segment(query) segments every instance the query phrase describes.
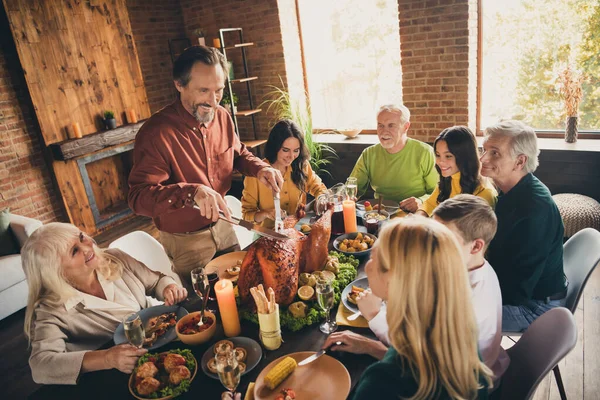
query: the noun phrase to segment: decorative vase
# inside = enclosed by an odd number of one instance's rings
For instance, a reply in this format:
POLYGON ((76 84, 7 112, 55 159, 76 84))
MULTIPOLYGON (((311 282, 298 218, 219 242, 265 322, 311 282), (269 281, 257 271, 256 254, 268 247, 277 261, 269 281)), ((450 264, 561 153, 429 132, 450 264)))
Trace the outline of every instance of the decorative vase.
POLYGON ((117 125, 116 119, 112 118, 113 119, 105 119, 105 123, 106 129, 114 129, 118 126, 117 125))
POLYGON ((576 116, 569 116, 566 121, 565 140, 568 143, 573 143, 577 141, 578 129, 578 117, 576 116))

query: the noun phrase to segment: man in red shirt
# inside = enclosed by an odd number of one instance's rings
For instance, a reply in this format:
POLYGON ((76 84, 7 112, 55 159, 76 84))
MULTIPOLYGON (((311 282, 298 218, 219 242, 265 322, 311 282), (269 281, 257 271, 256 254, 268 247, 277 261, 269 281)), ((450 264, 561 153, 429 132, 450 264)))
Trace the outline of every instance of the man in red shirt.
POLYGON ((215 253, 239 245, 231 225, 219 219, 219 210, 229 218, 230 214, 223 197, 231 187, 232 174, 234 169, 246 175, 255 177, 278 193, 283 182, 281 174, 252 154, 240 141, 235 132, 232 119, 222 106, 218 106, 223 94, 228 69, 224 57, 217 49, 201 46, 192 46, 184 51, 174 63, 173 72, 174 83, 180 95, 175 102, 152 115, 141 128, 136 137, 133 155, 134 163, 129 178, 128 204, 136 214, 152 217, 160 233, 160 240, 173 263, 174 270, 179 274, 186 286, 190 289, 190 270, 204 265, 214 257, 215 253))

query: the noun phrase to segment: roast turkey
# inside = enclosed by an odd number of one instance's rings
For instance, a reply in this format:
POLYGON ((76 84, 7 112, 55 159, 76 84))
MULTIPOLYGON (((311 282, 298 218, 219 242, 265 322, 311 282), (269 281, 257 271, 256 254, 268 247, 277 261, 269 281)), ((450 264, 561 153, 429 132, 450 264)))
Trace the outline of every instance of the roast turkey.
POLYGON ((285 240, 280 240, 263 237, 251 244, 242 263, 238 281, 238 288, 240 297, 243 303, 254 309, 255 304, 250 293, 250 288, 262 283, 266 289, 272 287, 275 293, 276 302, 281 305, 288 305, 293 301, 298 289, 298 279, 300 273, 321 270, 326 262, 328 254, 328 245, 331 233, 331 222, 332 210, 325 212, 317 222, 313 224, 310 235, 305 236, 294 228, 299 219, 297 215, 287 217, 284 221, 284 233, 291 239, 285 240))

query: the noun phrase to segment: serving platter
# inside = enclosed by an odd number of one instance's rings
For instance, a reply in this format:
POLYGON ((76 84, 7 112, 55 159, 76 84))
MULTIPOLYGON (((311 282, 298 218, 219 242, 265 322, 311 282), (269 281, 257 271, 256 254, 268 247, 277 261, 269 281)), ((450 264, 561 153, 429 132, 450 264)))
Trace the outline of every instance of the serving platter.
POLYGON ((350 376, 347 369, 341 362, 330 356, 324 355, 306 365, 297 367, 292 374, 288 377, 274 390, 270 390, 265 384, 264 379, 268 372, 284 358, 290 356, 298 362, 316 353, 307 351, 305 352, 298 352, 285 355, 273 361, 264 368, 256 379, 256 383, 254 391, 254 398, 257 400, 273 400, 279 395, 281 390, 289 388, 295 391, 297 399, 317 399, 340 400, 346 399, 350 392, 351 382, 350 376))
MULTIPOLYGON (((133 372, 130 376, 128 383, 129 390, 132 396, 139 400, 145 400, 149 399, 158 400, 166 400, 174 398, 179 396, 180 394, 176 395, 172 395, 161 397, 142 397, 136 393, 134 389, 135 381, 135 375, 137 368, 133 372)), ((192 357, 195 363, 195 367, 193 371, 191 371, 190 383, 194 380, 198 370, 198 363, 195 357, 192 354, 192 357)), ((169 352, 158 353, 157 356, 164 354, 168 354, 169 352)))
MULTIPOLYGON (((139 315, 145 329, 150 318, 158 316, 165 313, 175 312, 178 320, 189 313, 184 307, 178 305, 168 306, 160 305, 140 310, 136 315, 139 315)), ((175 326, 172 326, 161 336, 157 339, 151 347, 147 347, 148 350, 153 350, 159 348, 175 339, 177 337, 175 329, 175 326)), ((127 336, 126 338, 123 322, 116 329, 113 335, 113 340, 116 345, 128 343, 127 336)))

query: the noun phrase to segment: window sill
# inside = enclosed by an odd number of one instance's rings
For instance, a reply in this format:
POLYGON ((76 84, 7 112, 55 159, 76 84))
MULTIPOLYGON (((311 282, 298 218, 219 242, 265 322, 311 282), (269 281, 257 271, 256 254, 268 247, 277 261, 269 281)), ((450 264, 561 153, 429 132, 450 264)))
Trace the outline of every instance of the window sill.
MULTIPOLYGON (((580 139, 575 143, 566 143, 563 138, 538 138, 538 145, 541 150, 575 151, 588 152, 600 152, 600 140, 594 139, 580 139)), ((329 144, 368 145, 378 144, 378 136, 369 134, 363 135, 362 133, 353 139, 340 134, 313 134, 313 140, 318 143, 329 144)), ((483 137, 477 136, 478 145, 481 146, 483 141, 483 137)))

